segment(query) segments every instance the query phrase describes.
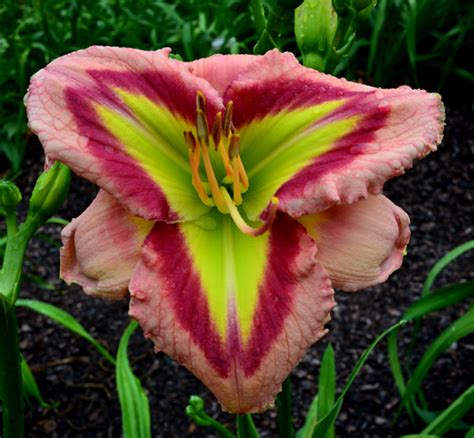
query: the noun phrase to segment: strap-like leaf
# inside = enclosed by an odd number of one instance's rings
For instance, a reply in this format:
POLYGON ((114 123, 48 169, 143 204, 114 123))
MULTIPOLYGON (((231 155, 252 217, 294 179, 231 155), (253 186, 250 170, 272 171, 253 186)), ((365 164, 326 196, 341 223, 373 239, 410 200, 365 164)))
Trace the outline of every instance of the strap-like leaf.
POLYGON ((23 387, 23 391, 25 396, 34 398, 40 403, 41 407, 46 408, 51 406, 45 402, 41 394, 35 378, 28 364, 23 356, 22 357, 21 366, 21 370, 23 387))
POLYGON ((431 312, 443 309, 459 302, 466 298, 474 295, 474 280, 463 283, 457 283, 440 289, 435 292, 424 297, 409 307, 405 312, 402 318, 406 320, 412 320, 426 315, 431 312))
POLYGON ((437 262, 433 267, 429 273, 423 287, 422 296, 428 295, 435 280, 442 270, 454 260, 461 255, 466 252, 470 250, 474 249, 474 240, 472 240, 462 244, 450 251, 437 262))
POLYGON ((121 338, 117 355, 116 370, 116 381, 122 413, 122 422, 123 436, 126 438, 151 438, 151 428, 149 402, 140 382, 140 380, 134 375, 129 363, 127 351, 129 339, 138 326, 138 322, 132 321, 123 334, 121 338))
POLYGON ((16 302, 16 306, 26 307, 48 317, 72 332, 80 336, 90 342, 102 355, 102 356, 112 364, 115 364, 115 360, 105 348, 87 332, 87 330, 71 315, 67 312, 51 304, 35 300, 19 299, 16 302))
POLYGON ((474 385, 472 385, 462 394, 444 411, 422 431, 422 434, 432 434, 441 435, 441 436, 453 428, 457 421, 464 417, 466 414, 474 409, 474 385))
MULTIPOLYGON (((443 309, 457 303, 470 296, 474 296, 474 281, 466 281, 468 282, 451 285, 440 289, 435 292, 424 297, 409 307, 403 315, 403 319, 408 320, 412 320, 423 317, 431 312, 443 309)), ((398 353, 397 338, 398 330, 394 330, 388 337, 388 354, 391 370, 399 393, 403 397, 405 390, 405 381, 398 353)), ((411 402, 406 405, 407 412, 414 423, 414 416, 411 404, 415 404, 412 398, 411 402)))
POLYGON ((420 389, 423 380, 437 357, 448 348, 451 344, 464 337, 474 332, 474 307, 461 317, 455 321, 441 333, 429 347, 423 356, 406 386, 398 413, 400 413, 407 404, 409 399, 420 389))
POLYGON ((324 438, 334 423, 341 408, 345 396, 363 365, 372 351, 379 342, 392 331, 395 330, 407 322, 402 320, 385 331, 374 340, 371 345, 367 348, 359 359, 350 375, 346 384, 342 392, 327 415, 319 421, 313 431, 312 438, 324 438))
MULTIPOLYGON (((336 388, 336 374, 334 352, 331 344, 329 344, 323 356, 320 370, 319 381, 318 403, 317 416, 318 420, 322 419, 327 414, 328 414, 335 402, 336 388)), ((335 434, 334 425, 332 425, 326 434, 326 438, 334 438, 335 434)))

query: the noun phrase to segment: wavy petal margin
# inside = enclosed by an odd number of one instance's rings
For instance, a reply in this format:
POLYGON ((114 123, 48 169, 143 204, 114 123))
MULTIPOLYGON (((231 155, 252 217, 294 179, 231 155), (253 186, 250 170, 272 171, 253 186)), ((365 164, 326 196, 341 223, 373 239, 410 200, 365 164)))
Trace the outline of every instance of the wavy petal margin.
POLYGON ((112 299, 119 299, 124 297, 128 290, 128 285, 134 269, 140 258, 140 254, 145 238, 152 228, 153 223, 141 219, 130 214, 107 193, 100 191, 94 201, 83 213, 64 228, 61 234, 63 245, 60 252, 61 262, 60 275, 68 284, 79 283, 87 294, 112 299))
POLYGON ((299 217, 298 221, 304 224, 309 234, 316 241, 318 248, 317 258, 328 272, 334 287, 349 291, 357 291, 386 281, 390 274, 401 266, 404 254, 410 238, 409 219, 408 215, 383 195, 370 195, 367 199, 348 205, 335 206, 319 214, 299 217))
POLYGON ((208 210, 199 200, 191 184, 191 177, 183 131, 194 125, 196 92, 200 90, 207 98, 208 114, 211 124, 216 111, 222 109, 221 99, 208 82, 191 74, 184 63, 168 59, 169 49, 150 52, 133 49, 95 46, 58 58, 33 76, 26 98, 27 109, 30 127, 39 137, 49 158, 60 161, 70 166, 74 172, 96 183, 112 195, 133 213, 146 219, 174 221, 199 217, 208 210))
POLYGON ((383 90, 338 79, 301 66, 292 54, 271 51, 250 64, 229 86, 223 96, 224 102, 232 100, 234 104, 234 124, 241 134, 241 155, 250 179, 250 187, 243 206, 250 218, 257 218, 276 191, 280 201, 279 208, 293 216, 316 213, 337 204, 354 202, 380 192, 385 181, 404 172, 417 159, 436 149, 442 138, 444 111, 439 95, 411 89, 405 86, 391 90, 383 90))
POLYGON ((207 385, 227 411, 237 413, 262 411, 272 405, 275 396, 281 389, 282 382, 301 358, 307 348, 326 333, 324 326, 334 305, 333 292, 327 273, 315 258, 316 246, 303 227, 286 215, 279 215, 268 235, 252 238, 237 231, 228 217, 216 217, 216 229, 210 232, 189 224, 176 225, 157 223, 145 243, 141 261, 135 270, 130 286, 132 297, 130 314, 139 321, 146 335, 154 341, 157 350, 163 351, 185 366, 207 385))

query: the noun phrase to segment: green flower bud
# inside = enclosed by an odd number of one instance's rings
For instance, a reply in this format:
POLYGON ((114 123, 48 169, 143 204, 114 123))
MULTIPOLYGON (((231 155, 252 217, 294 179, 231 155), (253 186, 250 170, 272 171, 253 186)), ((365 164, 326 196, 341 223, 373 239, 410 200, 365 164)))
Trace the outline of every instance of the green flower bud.
POLYGON ((29 204, 28 216, 36 219, 42 224, 53 215, 63 203, 66 198, 68 193, 71 175, 69 168, 60 162, 55 162, 53 166, 39 176, 32 193, 29 204))
POLYGON ((16 208, 17 204, 21 201, 22 197, 20 192, 16 185, 10 181, 6 180, 0 180, 0 212, 6 213, 10 213, 16 208))
POLYGON ((305 0, 295 11, 295 35, 298 46, 303 56, 303 61, 304 65, 321 71, 325 71, 326 59, 328 54, 332 49, 332 45, 337 26, 337 15, 333 7, 331 0, 305 0))
POLYGON ((194 395, 192 395, 189 400, 189 404, 195 412, 196 413, 201 413, 204 409, 204 402, 202 398, 198 396, 194 395))

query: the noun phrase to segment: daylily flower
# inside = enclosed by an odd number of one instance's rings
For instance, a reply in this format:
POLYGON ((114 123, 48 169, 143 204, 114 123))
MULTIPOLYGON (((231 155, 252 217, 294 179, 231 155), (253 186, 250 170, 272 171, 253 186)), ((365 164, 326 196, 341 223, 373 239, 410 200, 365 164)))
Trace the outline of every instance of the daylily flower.
POLYGON ((408 216, 380 193, 385 180, 403 173, 415 160, 434 150, 441 139, 443 113, 440 96, 404 87, 392 90, 382 90, 334 78, 301 66, 292 54, 272 51, 263 56, 221 55, 186 63, 168 58, 170 49, 148 52, 126 48, 94 47, 58 58, 33 77, 26 100, 31 130, 38 134, 49 160, 58 160, 100 187, 100 192, 89 208, 62 231, 61 274, 66 281, 80 283, 88 294, 117 299, 131 291, 130 315, 138 320, 147 336, 154 341, 157 351, 164 351, 189 369, 211 389, 226 410, 237 413, 260 411, 270 406, 283 381, 310 345, 322 337, 334 303, 333 286, 352 292, 384 281, 400 264, 409 239, 408 216))

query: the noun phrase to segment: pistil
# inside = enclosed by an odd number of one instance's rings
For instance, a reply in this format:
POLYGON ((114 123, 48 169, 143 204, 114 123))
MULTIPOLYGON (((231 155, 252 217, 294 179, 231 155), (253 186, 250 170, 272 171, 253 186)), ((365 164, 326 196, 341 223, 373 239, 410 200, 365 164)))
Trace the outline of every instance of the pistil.
POLYGON ((227 191, 224 187, 221 187, 221 191, 226 204, 229 210, 231 216, 234 222, 239 229, 244 233, 255 237, 260 235, 264 233, 269 230, 276 216, 277 211, 278 207, 278 198, 274 197, 272 200, 269 212, 267 218, 260 226, 255 228, 247 224, 240 214, 238 209, 235 205, 227 191))

